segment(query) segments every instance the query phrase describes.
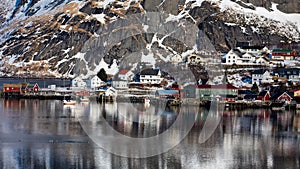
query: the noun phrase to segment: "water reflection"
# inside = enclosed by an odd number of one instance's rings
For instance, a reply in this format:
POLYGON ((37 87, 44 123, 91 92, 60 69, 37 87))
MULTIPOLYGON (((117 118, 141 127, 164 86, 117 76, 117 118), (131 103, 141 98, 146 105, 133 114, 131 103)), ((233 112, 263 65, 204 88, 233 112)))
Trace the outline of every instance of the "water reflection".
POLYGON ((95 145, 87 136, 83 130, 77 118, 75 106, 65 106, 59 101, 23 100, 0 100, 0 168, 299 168, 299 150, 300 114, 294 111, 273 111, 266 109, 247 110, 241 111, 227 110, 220 114, 222 118, 221 122, 215 132, 209 140, 202 144, 197 143, 204 122, 210 118, 209 113, 206 109, 201 109, 199 113, 192 114, 193 108, 186 109, 182 112, 177 109, 167 109, 156 107, 138 109, 135 113, 131 113, 131 108, 123 104, 112 104, 100 105, 93 102, 83 105, 88 110, 90 121, 98 126, 103 114, 109 124, 119 132, 134 137, 149 137, 165 131, 176 119, 179 113, 185 113, 196 118, 193 128, 181 144, 166 153, 152 157, 141 159, 123 158, 109 153, 95 145))

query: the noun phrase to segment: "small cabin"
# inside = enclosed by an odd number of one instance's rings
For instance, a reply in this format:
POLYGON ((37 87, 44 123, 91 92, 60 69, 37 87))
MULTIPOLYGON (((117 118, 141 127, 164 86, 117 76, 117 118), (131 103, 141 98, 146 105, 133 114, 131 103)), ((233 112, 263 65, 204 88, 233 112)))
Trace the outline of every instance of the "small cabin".
POLYGON ((34 84, 28 84, 25 89, 25 92, 29 92, 30 93, 34 92, 38 92, 40 88, 38 84, 36 83, 34 84))

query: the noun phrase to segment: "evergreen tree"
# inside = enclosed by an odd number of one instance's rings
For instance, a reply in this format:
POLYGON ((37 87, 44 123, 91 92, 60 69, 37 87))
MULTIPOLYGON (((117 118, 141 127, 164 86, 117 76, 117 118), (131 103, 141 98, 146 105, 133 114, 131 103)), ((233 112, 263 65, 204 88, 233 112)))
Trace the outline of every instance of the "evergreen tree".
POLYGON ((257 84, 255 83, 257 82, 255 82, 252 87, 251 90, 253 92, 257 94, 259 93, 259 89, 257 84))
POLYGON ((103 82, 107 82, 107 76, 106 72, 102 67, 99 72, 98 71, 97 75, 103 82))

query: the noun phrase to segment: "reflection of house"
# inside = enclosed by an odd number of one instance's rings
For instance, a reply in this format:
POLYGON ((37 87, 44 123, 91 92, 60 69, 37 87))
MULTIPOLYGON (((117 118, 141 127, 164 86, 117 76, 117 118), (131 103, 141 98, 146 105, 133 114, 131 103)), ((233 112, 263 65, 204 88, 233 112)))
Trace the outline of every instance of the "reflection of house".
POLYGON ((38 84, 36 83, 34 84, 28 84, 25 89, 26 92, 38 92, 40 88, 38 84))
POLYGON ((106 90, 105 95, 107 96, 111 96, 116 97, 117 95, 117 90, 115 88, 111 87, 110 87, 106 90))
POLYGON ((161 71, 158 69, 145 69, 141 71, 140 76, 140 80, 142 83, 157 84, 161 83, 162 80, 161 75, 161 71))
POLYGON ((238 89, 230 84, 225 85, 223 84, 221 85, 197 85, 196 92, 196 98, 199 98, 205 100, 212 100, 210 99, 215 98, 218 100, 230 102, 234 102, 235 101, 237 96, 238 96, 238 89))
POLYGON ((120 70, 118 74, 118 78, 122 80, 131 80, 132 79, 134 75, 131 71, 127 70, 120 70))
POLYGON ((300 80, 300 69, 298 68, 281 68, 277 70, 274 70, 274 75, 278 77, 286 78, 287 80, 295 82, 299 82, 300 80))
POLYGON ((267 70, 261 69, 257 69, 259 70, 255 70, 252 74, 252 84, 256 83, 256 84, 260 85, 258 84, 267 83, 272 83, 273 81, 272 76, 271 76, 269 71, 267 70))
POLYGON ((277 60, 294 60, 296 57, 296 51, 294 50, 277 49, 276 49, 275 48, 272 52, 272 59, 277 60))

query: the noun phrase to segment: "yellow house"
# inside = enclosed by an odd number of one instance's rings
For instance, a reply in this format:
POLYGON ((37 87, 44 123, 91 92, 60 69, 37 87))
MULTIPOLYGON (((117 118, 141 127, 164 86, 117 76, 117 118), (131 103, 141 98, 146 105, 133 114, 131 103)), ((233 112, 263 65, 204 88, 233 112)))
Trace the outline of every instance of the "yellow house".
POLYGON ((294 97, 300 97, 300 89, 297 89, 292 91, 294 93, 294 97))

